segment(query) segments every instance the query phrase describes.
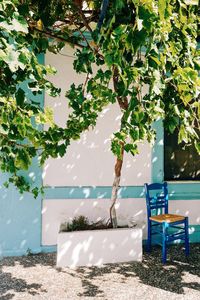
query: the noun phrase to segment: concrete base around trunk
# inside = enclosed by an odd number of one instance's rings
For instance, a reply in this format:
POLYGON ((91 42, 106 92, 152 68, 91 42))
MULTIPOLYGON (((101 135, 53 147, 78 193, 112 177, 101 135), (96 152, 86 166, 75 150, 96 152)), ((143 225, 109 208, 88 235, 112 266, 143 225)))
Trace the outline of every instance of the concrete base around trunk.
POLYGON ((142 229, 138 228, 121 228, 119 229, 110 229, 86 231, 66 232, 61 232, 58 234, 57 253, 57 267, 67 267, 74 268, 80 266, 98 266, 107 263, 113 263, 133 261, 142 261, 142 229))

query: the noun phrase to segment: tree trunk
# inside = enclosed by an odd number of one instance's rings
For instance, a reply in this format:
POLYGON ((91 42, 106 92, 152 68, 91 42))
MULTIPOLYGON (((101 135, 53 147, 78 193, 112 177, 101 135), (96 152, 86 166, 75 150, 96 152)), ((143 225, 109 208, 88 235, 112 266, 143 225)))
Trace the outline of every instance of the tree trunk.
MULTIPOLYGON (((113 228, 116 228, 117 226, 117 217, 116 212, 115 205, 117 198, 117 194, 119 187, 121 176, 121 171, 123 163, 124 151, 124 145, 125 144, 121 143, 121 157, 116 159, 115 168, 115 176, 112 188, 111 204, 110 211, 110 218, 113 228)), ((126 111, 128 108, 128 101, 127 97, 125 97, 117 96, 117 100, 119 105, 122 112, 126 111)), ((113 84, 115 92, 117 93, 118 90, 119 74, 117 67, 114 67, 113 72, 113 84)))
POLYGON ((117 228, 117 217, 116 212, 115 205, 117 198, 117 194, 119 187, 121 176, 121 172, 123 161, 123 157, 124 153, 123 144, 122 147, 122 152, 121 159, 117 158, 115 166, 115 176, 112 188, 111 204, 110 211, 110 217, 112 224, 113 228, 117 228))

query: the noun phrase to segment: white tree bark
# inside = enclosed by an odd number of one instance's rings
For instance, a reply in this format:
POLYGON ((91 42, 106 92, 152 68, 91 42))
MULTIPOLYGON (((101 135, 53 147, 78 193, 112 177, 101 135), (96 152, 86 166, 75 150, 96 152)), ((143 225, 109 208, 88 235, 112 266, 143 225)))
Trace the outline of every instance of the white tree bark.
POLYGON ((121 176, 115 176, 112 188, 111 204, 110 211, 110 217, 112 224, 113 228, 117 228, 117 217, 116 212, 115 205, 117 198, 117 194, 119 187, 120 180, 121 176))

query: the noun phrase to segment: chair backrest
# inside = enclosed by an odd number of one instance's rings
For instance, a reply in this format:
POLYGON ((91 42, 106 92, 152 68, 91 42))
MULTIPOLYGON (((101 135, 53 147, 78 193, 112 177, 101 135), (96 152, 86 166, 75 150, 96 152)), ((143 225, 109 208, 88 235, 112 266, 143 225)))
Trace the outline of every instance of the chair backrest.
POLYGON ((145 183, 145 192, 147 208, 147 213, 148 217, 152 216, 153 215, 163 214, 163 213, 167 214, 168 212, 168 191, 167 182, 163 182, 165 183, 155 183, 149 184, 145 183))

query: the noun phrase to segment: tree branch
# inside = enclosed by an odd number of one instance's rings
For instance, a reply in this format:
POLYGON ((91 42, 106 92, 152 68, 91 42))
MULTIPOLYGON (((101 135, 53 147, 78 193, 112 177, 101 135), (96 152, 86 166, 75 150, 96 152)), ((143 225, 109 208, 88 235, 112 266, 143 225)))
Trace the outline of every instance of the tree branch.
MULTIPOLYGON (((118 70, 116 66, 114 66, 113 69, 113 83, 115 92, 117 93, 119 80, 119 74, 118 70)), ((117 96, 117 100, 119 105, 122 110, 127 110, 128 108, 128 99, 125 95, 125 97, 119 96, 117 96)))
POLYGON ((78 47, 83 48, 84 48, 84 46, 73 41, 73 42, 69 40, 71 39, 65 39, 62 37, 56 35, 51 32, 43 30, 37 29, 39 28, 34 27, 34 31, 35 29, 36 31, 41 33, 42 34, 43 34, 48 37, 56 39, 59 41, 67 43, 69 43, 73 44, 78 47))
POLYGON ((80 8, 75 2, 74 5, 75 6, 77 11, 83 22, 83 23, 85 26, 89 31, 91 34, 93 32, 91 28, 88 23, 88 21, 83 12, 80 8))
POLYGON ((82 92, 83 90, 83 94, 84 96, 86 86, 89 79, 89 74, 88 72, 83 86, 82 92))

